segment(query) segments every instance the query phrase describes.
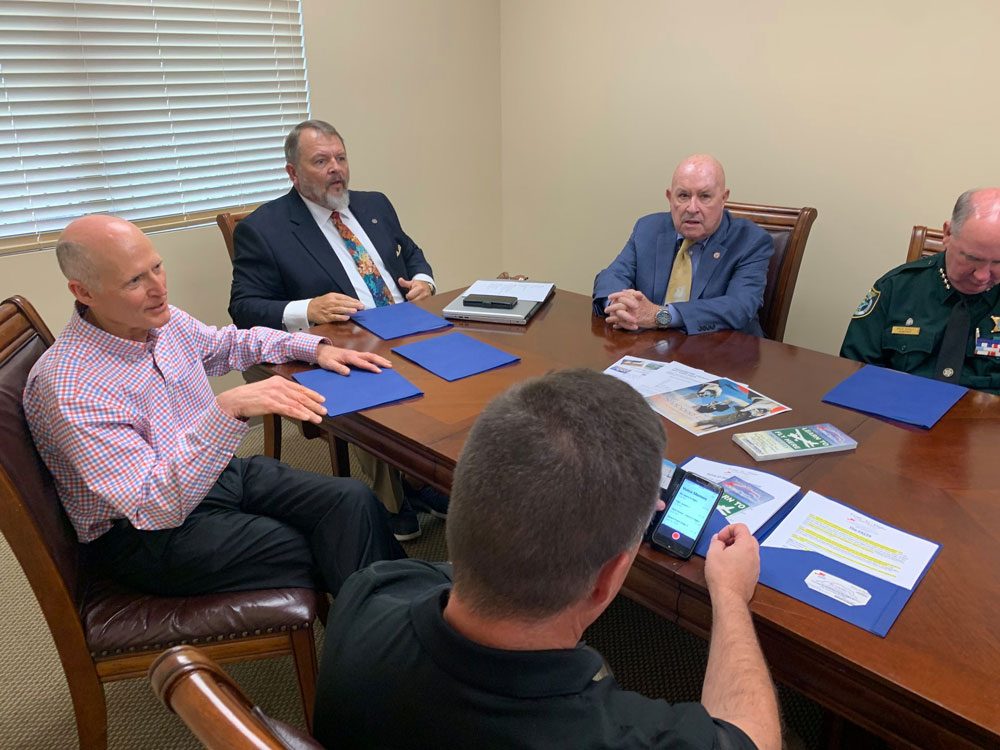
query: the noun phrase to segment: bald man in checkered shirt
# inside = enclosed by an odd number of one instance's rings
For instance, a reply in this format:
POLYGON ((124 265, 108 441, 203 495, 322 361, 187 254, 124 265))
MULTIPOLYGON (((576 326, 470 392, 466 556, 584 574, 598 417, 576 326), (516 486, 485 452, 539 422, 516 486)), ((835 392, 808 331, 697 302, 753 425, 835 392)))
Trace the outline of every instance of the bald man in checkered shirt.
POLYGON ((336 348, 323 337, 263 329, 210 328, 168 303, 164 265, 149 239, 134 225, 116 217, 93 215, 71 222, 60 238, 56 254, 76 302, 70 322, 30 372, 24 395, 24 411, 40 454, 55 478, 58 493, 78 536, 110 575, 137 589, 167 596, 290 586, 313 587, 336 593, 348 575, 376 560, 405 557, 391 533, 385 509, 360 482, 298 471, 267 457, 237 458, 232 454, 247 431, 247 418, 269 413, 318 423, 325 413, 320 395, 280 376, 213 394, 207 377, 261 363, 305 360, 345 375, 353 367, 376 371, 391 364, 377 355, 336 348))

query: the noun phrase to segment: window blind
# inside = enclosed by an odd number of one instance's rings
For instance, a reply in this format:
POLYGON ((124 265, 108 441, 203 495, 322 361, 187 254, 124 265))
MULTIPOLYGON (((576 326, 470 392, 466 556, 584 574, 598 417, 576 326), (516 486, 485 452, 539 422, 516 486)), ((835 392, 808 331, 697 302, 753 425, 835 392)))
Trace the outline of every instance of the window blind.
POLYGON ((203 221, 217 209, 247 206, 276 196, 288 189, 281 142, 292 125, 308 117, 309 106, 303 46, 300 0, 0 0, 0 251, 33 247, 51 240, 73 217, 96 212, 112 213, 148 226, 176 226, 203 221))

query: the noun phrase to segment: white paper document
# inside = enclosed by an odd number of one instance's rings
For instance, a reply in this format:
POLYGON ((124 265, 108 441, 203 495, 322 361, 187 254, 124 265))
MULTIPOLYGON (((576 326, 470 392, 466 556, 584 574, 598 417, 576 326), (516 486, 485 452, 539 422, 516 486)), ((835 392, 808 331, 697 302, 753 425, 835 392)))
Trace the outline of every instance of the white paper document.
POLYGON ((645 397, 714 380, 717 376, 698 369, 687 366, 679 362, 666 362, 626 356, 607 368, 604 373, 624 381, 645 397))
MULTIPOLYGON (((813 551, 858 570, 907 589, 912 590, 935 554, 939 545, 894 528, 810 490, 763 542, 762 547, 769 547, 813 551)), ((839 594, 843 596, 853 596, 840 587, 839 594)))
POLYGON ((683 465, 684 470, 691 472, 722 486, 725 491, 717 507, 730 523, 744 523, 753 534, 799 491, 800 487, 772 474, 743 467, 726 464, 695 457, 683 465))
POLYGON ((555 284, 547 282, 534 282, 503 280, 477 280, 461 295, 462 297, 472 294, 507 296, 513 296, 521 300, 541 302, 546 300, 555 284))

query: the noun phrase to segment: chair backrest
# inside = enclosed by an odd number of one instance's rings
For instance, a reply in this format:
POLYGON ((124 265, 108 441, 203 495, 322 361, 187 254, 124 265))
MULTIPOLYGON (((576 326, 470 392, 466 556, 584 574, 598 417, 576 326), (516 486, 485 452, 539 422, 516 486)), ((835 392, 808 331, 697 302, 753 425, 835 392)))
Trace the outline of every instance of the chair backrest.
POLYGON ((24 414, 22 403, 23 391, 30 368, 55 339, 30 302, 20 297, 13 297, 0 304, 0 528, 19 562, 38 600, 63 660, 89 657, 76 603, 83 587, 79 543, 58 497, 52 477, 35 448, 24 414))
POLYGON ((726 207, 734 217, 749 219, 770 233, 774 243, 774 253, 770 260, 762 307, 759 312, 759 318, 766 337, 778 341, 782 340, 805 245, 812 225, 818 215, 816 209, 809 207, 795 208, 728 202, 726 207))
POLYGON ((163 652, 149 667, 149 677, 154 693, 172 711, 177 714, 204 746, 210 750, 234 748, 251 748, 263 750, 322 750, 321 746, 306 733, 267 716, 249 700, 232 678, 201 650, 189 645, 180 645, 163 652))
POLYGON ((914 225, 907 253, 906 262, 911 262, 944 251, 943 240, 943 230, 920 225, 914 225))
POLYGON ((237 223, 249 216, 252 210, 233 213, 230 212, 217 214, 217 223, 223 235, 231 262, 233 260, 235 251, 233 235, 237 223))

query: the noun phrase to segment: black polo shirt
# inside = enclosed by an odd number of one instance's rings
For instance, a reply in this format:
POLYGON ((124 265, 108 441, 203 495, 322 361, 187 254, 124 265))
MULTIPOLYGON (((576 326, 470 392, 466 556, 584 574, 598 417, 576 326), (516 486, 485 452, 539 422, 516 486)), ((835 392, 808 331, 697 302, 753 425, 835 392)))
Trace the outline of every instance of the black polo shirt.
POLYGON ((570 650, 511 651, 489 648, 468 640, 449 626, 442 614, 451 586, 451 565, 410 560, 377 563, 349 577, 337 597, 328 625, 317 689, 314 735, 328 747, 427 748, 651 748, 755 748, 747 736, 735 726, 711 717, 700 703, 670 704, 621 689, 609 673, 600 654, 582 643, 570 650))

